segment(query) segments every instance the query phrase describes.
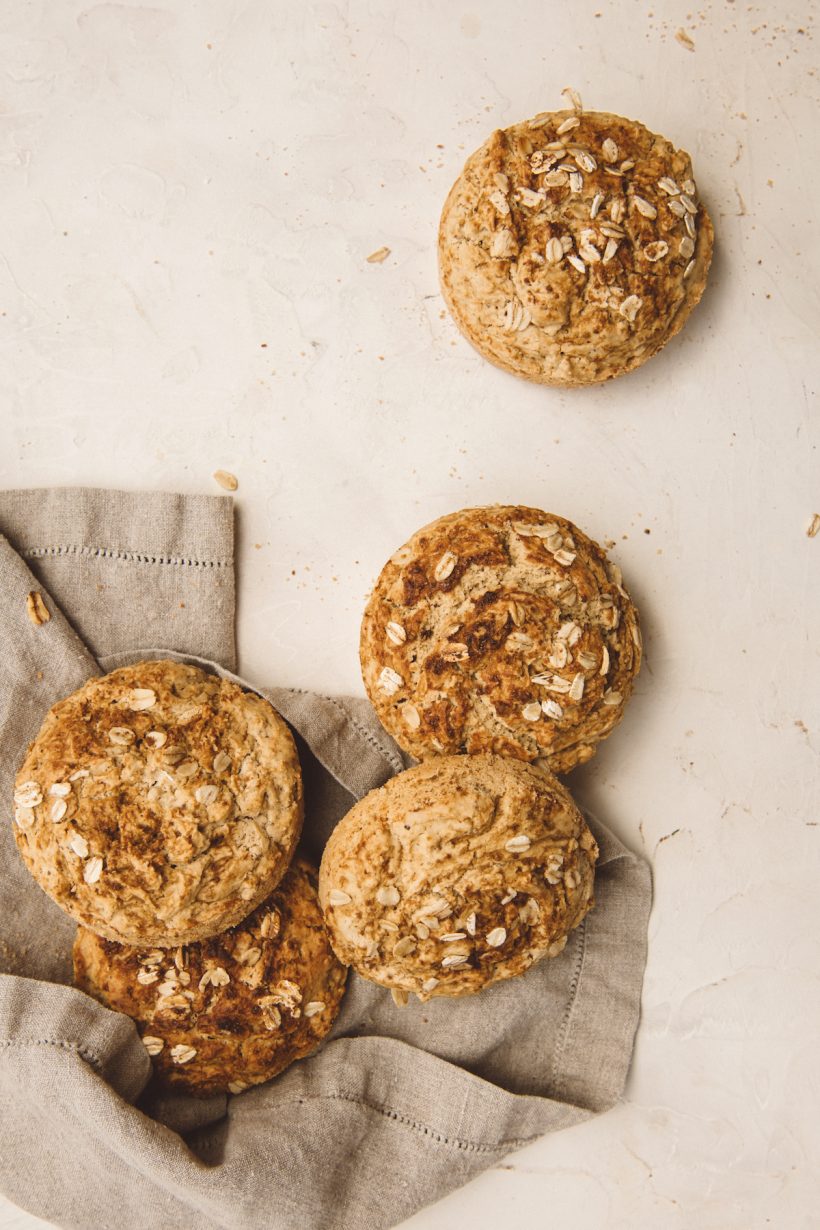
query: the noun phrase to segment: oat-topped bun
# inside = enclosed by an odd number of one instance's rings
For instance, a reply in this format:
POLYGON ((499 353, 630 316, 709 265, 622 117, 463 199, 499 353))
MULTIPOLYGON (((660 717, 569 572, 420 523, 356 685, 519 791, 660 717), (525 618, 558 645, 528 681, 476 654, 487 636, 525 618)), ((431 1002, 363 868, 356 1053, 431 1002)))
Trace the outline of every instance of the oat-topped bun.
POLYGON ((333 946, 341 961, 352 964, 362 976, 398 992, 415 992, 420 999, 471 994, 494 982, 522 973, 540 958, 562 951, 569 931, 579 924, 591 906, 597 845, 566 789, 550 774, 536 767, 499 756, 443 757, 406 770, 361 800, 334 830, 321 862, 319 894, 333 946))
POLYGON ((290 730, 268 702, 197 668, 170 661, 140 662, 91 681, 50 710, 17 775, 14 799, 17 843, 28 867, 43 889, 72 916, 101 935, 126 943, 172 946, 211 936, 238 922, 277 886, 292 856, 302 824, 302 775, 290 730))
POLYGON ((689 155, 636 122, 609 113, 578 111, 547 113, 497 132, 470 157, 445 202, 438 235, 442 293, 458 327, 486 359, 512 373, 540 383, 569 387, 598 383, 634 369, 659 350, 682 326, 704 291, 712 252, 713 227, 698 198, 689 155))
POLYGON ((315 871, 299 859, 290 869, 274 894, 238 926, 205 941, 173 950, 125 947, 80 927, 74 945, 75 983, 108 1007, 130 1015, 135 1021, 161 1082, 201 1095, 224 1091, 236 1092, 267 1080, 312 1051, 329 1031, 338 1012, 347 974, 332 953, 317 900, 315 871))
POLYGON ((636 609, 621 584, 620 569, 608 562, 600 547, 564 518, 528 507, 493 506, 468 509, 445 516, 416 533, 384 566, 368 603, 361 630, 361 661, 365 686, 383 724, 405 750, 420 760, 436 754, 491 751, 530 760, 544 757, 554 772, 566 772, 591 758, 598 742, 618 724, 640 665, 641 641, 636 609))

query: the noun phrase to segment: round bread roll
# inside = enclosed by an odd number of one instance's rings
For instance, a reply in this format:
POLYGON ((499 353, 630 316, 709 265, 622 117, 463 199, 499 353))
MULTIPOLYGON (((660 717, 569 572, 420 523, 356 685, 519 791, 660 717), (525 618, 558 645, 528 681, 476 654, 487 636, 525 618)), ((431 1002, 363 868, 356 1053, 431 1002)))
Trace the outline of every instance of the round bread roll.
POLYGON ((621 583, 620 569, 608 562, 602 549, 563 517, 519 505, 471 508, 445 516, 416 533, 384 566, 366 608, 361 631, 360 654, 365 687, 382 723, 408 753, 419 759, 439 754, 490 751, 529 760, 543 757, 554 772, 566 772, 587 760, 620 719, 640 664, 641 642, 637 611, 621 583))
POLYGON ((135 945, 175 946, 214 935, 237 923, 273 890, 287 869, 300 833, 303 813, 301 773, 295 745, 287 726, 267 701, 195 667, 171 661, 149 661, 129 666, 92 680, 50 710, 15 780, 15 836, 22 856, 39 885, 74 918, 103 937, 135 945))
POLYGON ((275 892, 242 923, 208 940, 171 950, 122 946, 81 927, 74 943, 75 985, 111 1009, 132 1016, 161 1083, 203 1096, 224 1091, 236 1092, 265 1081, 314 1050, 329 1031, 338 1013, 347 975, 332 952, 318 903, 314 868, 297 859, 275 892))
POLYGON ((689 155, 634 121, 603 112, 578 111, 544 113, 495 133, 469 159, 444 204, 439 231, 439 263, 443 295, 458 328, 485 358, 513 374, 547 385, 576 387, 604 381, 635 369, 678 332, 704 292, 712 253, 713 227, 703 204, 699 203, 689 155))
POLYGON ((319 897, 337 957, 365 977, 400 994, 415 992, 420 999, 473 994, 495 982, 521 974, 542 957, 557 955, 591 906, 597 845, 567 790, 552 775, 532 765, 495 756, 443 757, 408 769, 362 799, 335 828, 321 862, 319 897))

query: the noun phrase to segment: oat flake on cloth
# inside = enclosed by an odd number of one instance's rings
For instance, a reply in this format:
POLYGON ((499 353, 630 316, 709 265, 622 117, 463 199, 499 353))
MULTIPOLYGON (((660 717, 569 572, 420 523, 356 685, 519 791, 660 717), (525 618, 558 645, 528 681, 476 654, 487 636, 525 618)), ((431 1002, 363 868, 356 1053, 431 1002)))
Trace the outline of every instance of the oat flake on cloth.
MULTIPOLYGON (((132 1023, 70 987, 70 954, 74 925, 33 882, 17 853, 10 825, 15 768, 50 705, 93 675, 141 657, 174 653, 228 672, 235 668, 233 506, 229 498, 61 489, 0 493, 0 780, 5 816, 0 832, 0 1186, 10 1200, 59 1226, 84 1228, 139 1226, 141 1230, 259 1230, 383 1230, 466 1182, 524 1143, 607 1110, 623 1092, 638 1018, 651 893, 649 869, 594 820, 590 822, 600 845, 595 908, 558 958, 472 998, 396 1007, 388 993, 351 974, 341 1014, 322 1050, 267 1084, 233 1098, 157 1094, 149 1084, 150 1064, 132 1023), (40 590, 52 617, 38 627, 26 615, 27 594, 40 590)), ((402 757, 365 702, 257 685, 298 734, 306 788, 305 852, 317 862, 328 834, 353 801, 403 768, 402 757)))

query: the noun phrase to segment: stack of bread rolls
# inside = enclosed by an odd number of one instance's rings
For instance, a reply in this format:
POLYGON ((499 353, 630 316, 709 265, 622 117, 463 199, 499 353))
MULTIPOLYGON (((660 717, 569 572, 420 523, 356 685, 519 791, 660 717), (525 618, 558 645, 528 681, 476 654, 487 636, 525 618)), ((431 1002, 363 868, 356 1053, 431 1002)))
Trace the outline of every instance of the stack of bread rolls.
POLYGON ((587 761, 620 720, 642 658, 637 611, 603 550, 565 518, 523 506, 471 508, 443 517, 415 534, 385 564, 366 607, 361 632, 361 663, 366 690, 383 724, 407 753, 421 762, 366 796, 338 825, 326 847, 320 869, 320 899, 335 952, 363 976, 390 989, 397 1001, 472 994, 493 983, 522 973, 542 957, 558 955, 592 905, 596 843, 581 813, 556 775, 587 761))
POLYGON ((161 1083, 202 1095, 243 1089, 266 1080, 317 1047, 338 1014, 347 972, 331 951, 318 902, 315 870, 294 855, 303 822, 302 776, 295 744, 287 725, 266 700, 198 668, 173 661, 145 661, 94 679, 51 708, 17 775, 14 798, 15 838, 26 865, 44 890, 80 924, 74 947, 75 981, 85 992, 134 1019, 161 1083))

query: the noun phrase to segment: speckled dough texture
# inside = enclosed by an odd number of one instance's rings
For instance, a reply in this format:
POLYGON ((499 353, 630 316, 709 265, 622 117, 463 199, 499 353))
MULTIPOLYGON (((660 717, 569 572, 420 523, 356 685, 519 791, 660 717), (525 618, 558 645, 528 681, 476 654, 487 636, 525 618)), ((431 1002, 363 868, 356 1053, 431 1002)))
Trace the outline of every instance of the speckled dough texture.
POLYGON ((320 871, 320 899, 336 954, 363 976, 400 994, 413 992, 421 999, 472 994, 495 982, 521 974, 542 957, 560 953, 570 932, 591 908, 597 845, 567 790, 552 775, 533 765, 496 756, 444 757, 411 768, 364 797, 336 827, 325 850, 320 871))
POLYGON ((74 946, 75 984, 108 1007, 134 1018, 160 1082, 201 1096, 222 1091, 236 1092, 267 1080, 312 1051, 328 1033, 339 1010, 347 974, 332 952, 318 903, 315 870, 297 860, 274 893, 241 924, 211 939, 172 950, 125 947, 80 927, 74 946))
POLYGON ((359 650, 366 690, 384 726, 407 752, 418 759, 449 753, 495 752, 528 760, 543 758, 554 772, 566 772, 591 758, 598 743, 618 724, 641 663, 641 640, 637 611, 622 584, 620 570, 607 560, 602 549, 565 518, 520 505, 471 508, 441 518, 419 531, 393 555, 380 574, 364 613, 359 650))
POLYGON ((568 387, 599 383, 634 369, 658 351, 682 326, 704 291, 712 254, 713 228, 703 204, 698 201, 689 155, 638 123, 609 113, 558 111, 495 132, 468 160, 445 203, 439 229, 439 263, 443 296, 459 329, 486 359, 512 373, 540 383, 568 387))
POLYGON ((289 864, 301 830, 303 808, 301 773, 294 742, 287 726, 267 701, 197 668, 169 661, 150 661, 128 666, 91 681, 51 708, 16 777, 14 802, 15 838, 25 862, 40 886, 75 919, 104 937, 136 945, 174 946, 214 935, 237 923, 275 888, 289 864))

